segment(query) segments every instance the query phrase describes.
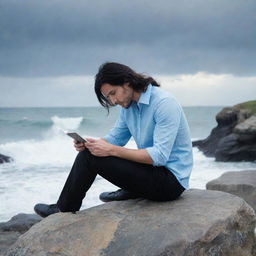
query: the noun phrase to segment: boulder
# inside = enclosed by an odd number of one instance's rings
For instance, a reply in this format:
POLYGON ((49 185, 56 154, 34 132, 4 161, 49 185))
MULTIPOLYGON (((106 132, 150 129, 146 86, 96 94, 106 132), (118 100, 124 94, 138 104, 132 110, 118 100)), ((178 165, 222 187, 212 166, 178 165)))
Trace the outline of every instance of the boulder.
POLYGON ((0 164, 3 163, 12 161, 12 158, 11 157, 0 154, 0 164))
POLYGON ((240 104, 236 105, 232 107, 227 107, 221 110, 216 116, 216 120, 218 125, 211 131, 211 133, 206 139, 202 140, 194 141, 192 145, 199 148, 206 156, 211 157, 215 157, 216 161, 256 161, 256 101, 250 101, 240 104))
POLYGON ((2 223, 0 223, 0 230, 3 231, 12 231, 25 232, 36 223, 42 220, 42 217, 41 217, 36 214, 29 214, 21 213, 12 217, 9 221, 2 223))
POLYGON ((224 192, 194 189, 184 192, 180 199, 170 202, 154 202, 142 199, 112 202, 81 211, 76 214, 68 213, 57 213, 46 218, 32 227, 29 231, 22 235, 8 251, 6 255, 11 256, 47 256, 45 255, 72 256, 76 255, 83 256, 129 256, 133 255, 144 256, 163 255, 181 256, 201 256, 205 255, 226 256, 247 256, 255 254, 253 246, 255 242, 254 229, 256 220, 254 211, 243 199, 224 192))
POLYGON ((238 196, 242 198, 256 211, 256 170, 247 170, 249 171, 245 171, 229 172, 225 173, 218 178, 207 183, 206 188, 210 190, 215 190, 227 192, 238 196))
POLYGON ((244 121, 238 124, 234 127, 234 132, 238 134, 255 135, 256 135, 256 115, 254 115, 244 121))
POLYGON ((20 235, 24 233, 33 225, 38 222, 42 220, 42 218, 35 214, 27 214, 21 213, 11 218, 8 222, 0 223, 0 255, 3 255, 6 250, 14 243, 16 242, 20 235))

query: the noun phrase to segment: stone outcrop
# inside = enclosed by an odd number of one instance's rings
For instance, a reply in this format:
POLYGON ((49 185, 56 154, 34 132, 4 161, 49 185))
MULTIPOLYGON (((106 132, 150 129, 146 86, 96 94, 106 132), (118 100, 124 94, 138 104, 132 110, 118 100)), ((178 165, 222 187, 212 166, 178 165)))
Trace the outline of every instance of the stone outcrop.
POLYGON ((210 190, 215 190, 227 192, 238 196, 244 199, 247 203, 251 205, 256 212, 256 170, 249 170, 247 171, 229 172, 225 173, 218 178, 207 183, 206 188, 210 190))
POLYGON ((12 161, 12 158, 11 157, 0 154, 0 164, 3 163, 12 161))
POLYGON ((172 202, 156 202, 140 199, 108 203, 82 211, 76 214, 68 213, 58 213, 50 216, 35 225, 27 232, 21 236, 18 240, 8 251, 6 255, 11 256, 47 256, 51 255, 66 256, 93 256, 97 255, 106 256, 129 256, 133 255, 140 256, 166 255, 181 256, 202 256, 206 255, 225 256, 245 256, 254 255, 254 247, 255 239, 254 235, 255 219, 254 210, 242 199, 233 195, 217 191, 203 190, 190 190, 185 192, 180 199, 172 202))
POLYGON ((207 156, 211 157, 215 157, 216 161, 256 161, 256 101, 248 102, 225 108, 220 112, 216 116, 216 120, 218 124, 211 132, 211 133, 206 139, 193 142, 193 146, 197 147, 207 156))
POLYGON ((27 231, 31 226, 40 221, 41 221, 42 218, 37 215, 33 214, 25 214, 21 213, 13 217, 9 221, 4 223, 0 223, 0 255, 3 255, 8 248, 14 243, 16 242, 19 236, 27 231))

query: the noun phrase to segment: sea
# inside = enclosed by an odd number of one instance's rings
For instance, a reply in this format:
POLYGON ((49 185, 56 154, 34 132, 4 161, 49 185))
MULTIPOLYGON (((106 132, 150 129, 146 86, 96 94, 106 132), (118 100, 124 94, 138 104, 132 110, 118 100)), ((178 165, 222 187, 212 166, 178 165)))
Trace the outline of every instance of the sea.
MULTIPOLYGON (((109 115, 103 107, 45 107, 43 108, 0 108, 0 153, 12 157, 13 161, 9 163, 0 164, 0 222, 8 221, 13 216, 19 213, 33 213, 33 208, 36 203, 45 203, 50 204, 56 202, 71 168, 77 153, 73 146, 73 140, 62 131, 75 131, 85 137, 99 138, 107 134, 114 124, 120 110, 119 107, 111 108, 109 115)), ((193 148, 194 164, 190 182, 190 188, 206 189, 205 188, 207 182, 218 177, 225 172, 229 171, 256 170, 256 162, 216 162, 214 158, 205 157, 197 148, 193 148)), ((185 113, 189 123, 192 141, 206 138, 217 124, 215 120, 215 116, 224 106, 212 107, 199 107, 183 107, 185 113)), ((101 192, 119 189, 98 175, 95 181, 83 201, 82 209, 102 204, 98 197, 101 192)), ((130 148, 137 148, 135 143, 132 138, 126 146, 130 148)))

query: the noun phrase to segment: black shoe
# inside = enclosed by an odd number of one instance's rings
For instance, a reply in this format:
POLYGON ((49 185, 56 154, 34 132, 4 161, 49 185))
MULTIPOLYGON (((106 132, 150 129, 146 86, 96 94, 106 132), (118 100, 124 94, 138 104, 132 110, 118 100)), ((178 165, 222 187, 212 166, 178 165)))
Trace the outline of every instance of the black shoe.
POLYGON ((54 214, 60 212, 60 210, 57 205, 58 204, 49 204, 51 205, 45 204, 36 204, 34 207, 34 211, 39 215, 44 218, 45 217, 50 216, 48 215, 54 214))
POLYGON ((133 193, 123 189, 119 189, 119 190, 112 192, 104 192, 100 194, 99 199, 104 202, 117 201, 132 199, 135 199, 139 197, 139 196, 133 193))

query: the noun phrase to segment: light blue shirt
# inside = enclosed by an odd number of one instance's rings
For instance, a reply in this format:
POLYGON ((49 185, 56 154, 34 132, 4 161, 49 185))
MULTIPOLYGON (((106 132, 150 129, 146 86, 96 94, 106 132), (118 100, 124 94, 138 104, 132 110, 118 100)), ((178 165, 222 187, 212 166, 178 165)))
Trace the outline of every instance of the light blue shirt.
POLYGON ((168 92, 150 84, 147 88, 147 90, 141 94, 138 102, 133 102, 129 108, 122 108, 118 119, 116 122, 114 127, 107 136, 104 137, 109 143, 120 146, 124 146, 130 139, 132 135, 139 149, 146 149, 153 161, 153 166, 164 166, 172 172, 185 189, 189 189, 189 178, 191 174, 193 163, 192 146, 188 124, 182 108, 175 98, 168 92))

